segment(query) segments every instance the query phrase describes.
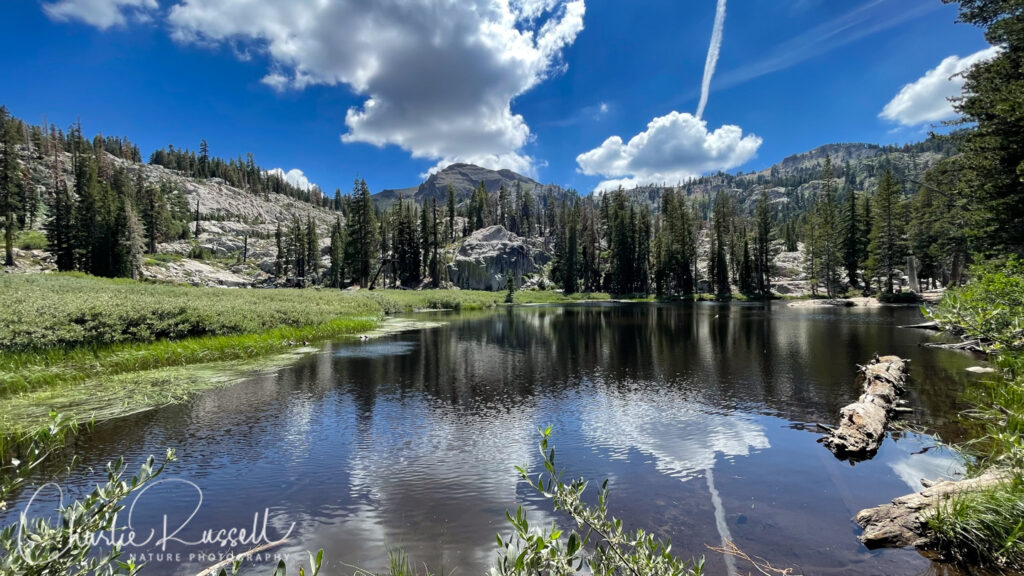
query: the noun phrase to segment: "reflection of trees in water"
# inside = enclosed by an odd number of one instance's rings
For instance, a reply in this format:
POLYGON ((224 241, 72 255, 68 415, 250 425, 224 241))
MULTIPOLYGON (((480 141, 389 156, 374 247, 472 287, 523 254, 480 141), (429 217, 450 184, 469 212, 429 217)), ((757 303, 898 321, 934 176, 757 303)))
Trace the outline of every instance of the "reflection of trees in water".
MULTIPOLYGON (((831 422, 841 408, 861 393, 855 366, 878 353, 895 353, 911 358, 931 353, 917 348, 919 335, 893 329, 895 311, 791 310, 780 304, 717 305, 700 303, 664 305, 591 305, 511 309, 464 320, 454 316, 449 326, 404 336, 416 343, 411 353, 378 358, 350 359, 335 365, 341 379, 357 387, 361 395, 373 382, 398 395, 421 389, 445 403, 469 405, 498 402, 513 406, 523 398, 553 393, 592 379, 608 386, 648 386, 655 392, 660 387, 684 390, 720 407, 747 406, 792 420, 831 422)), ((949 419, 934 416, 951 412, 961 383, 950 378, 943 364, 930 357, 913 376, 928 393, 912 390, 909 397, 920 409, 911 420, 944 424, 949 419)))

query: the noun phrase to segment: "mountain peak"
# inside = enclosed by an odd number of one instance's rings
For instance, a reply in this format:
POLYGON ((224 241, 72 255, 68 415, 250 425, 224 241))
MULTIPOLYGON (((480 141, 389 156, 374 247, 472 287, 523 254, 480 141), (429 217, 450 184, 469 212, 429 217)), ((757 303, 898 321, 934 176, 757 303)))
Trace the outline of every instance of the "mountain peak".
POLYGON ((400 197, 413 199, 418 203, 428 202, 434 198, 440 203, 447 202, 447 190, 450 185, 455 190, 457 202, 463 202, 471 196, 474 189, 483 183, 489 193, 495 194, 503 185, 506 189, 513 190, 518 186, 531 191, 535 196, 550 192, 558 194, 567 193, 561 187, 554 185, 543 185, 529 177, 508 169, 494 170, 467 163, 453 163, 431 175, 417 187, 395 190, 384 190, 373 196, 379 204, 387 205, 395 201, 400 197))

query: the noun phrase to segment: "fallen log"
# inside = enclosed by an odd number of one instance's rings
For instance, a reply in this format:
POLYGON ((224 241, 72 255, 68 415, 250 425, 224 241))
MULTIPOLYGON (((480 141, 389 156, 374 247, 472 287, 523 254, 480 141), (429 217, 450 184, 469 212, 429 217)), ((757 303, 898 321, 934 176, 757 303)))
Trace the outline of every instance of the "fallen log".
POLYGON ((964 350, 984 354, 988 353, 980 340, 975 339, 973 340, 968 340, 952 343, 934 343, 930 342, 921 344, 922 347, 955 350, 964 350))
POLYGON ((908 325, 897 326, 902 329, 920 329, 936 331, 943 331, 944 328, 937 322, 933 321, 923 323, 908 325))
POLYGON ((987 489, 1009 480, 1011 476, 1004 471, 991 471, 975 478, 953 481, 921 482, 926 486, 924 490, 897 498, 886 504, 873 508, 863 510, 857 514, 856 521, 865 531, 858 537, 869 549, 914 546, 920 548, 928 548, 932 542, 932 536, 928 528, 928 521, 935 512, 938 506, 956 494, 987 489))
POLYGON ((859 368, 864 377, 864 392, 856 402, 841 409, 841 420, 838 428, 823 438, 823 442, 837 457, 852 460, 860 460, 872 457, 884 439, 886 426, 891 415, 896 411, 898 396, 905 391, 907 361, 895 356, 876 357, 871 362, 859 368))

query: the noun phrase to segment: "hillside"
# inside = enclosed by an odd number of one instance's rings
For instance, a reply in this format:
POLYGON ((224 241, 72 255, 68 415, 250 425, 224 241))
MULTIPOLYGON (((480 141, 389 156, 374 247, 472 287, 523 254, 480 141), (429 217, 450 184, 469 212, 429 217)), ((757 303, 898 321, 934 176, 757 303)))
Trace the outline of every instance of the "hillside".
MULTIPOLYGON (((247 189, 221 178, 196 178, 197 168, 187 151, 175 157, 187 166, 181 171, 154 163, 142 163, 140 154, 123 155, 101 151, 103 170, 120 173, 137 188, 160 188, 165 193, 175 231, 157 243, 155 252, 144 257, 143 276, 152 279, 201 285, 239 287, 280 285, 288 280, 273 278, 277 254, 275 234, 279 226, 286 231, 294 221, 315 223, 319 240, 322 270, 329 265, 330 226, 345 219, 334 203, 317 195, 316 201, 273 192, 273 188, 247 189)), ((730 174, 720 173, 700 177, 677 188, 691 198, 704 230, 698 236, 700 259, 707 257, 709 208, 714 197, 721 192, 734 196, 741 215, 751 214, 762 190, 768 192, 778 222, 798 219, 820 188, 821 166, 827 156, 832 159, 841 190, 872 191, 883 168, 891 168, 909 192, 925 170, 953 152, 949 144, 943 139, 933 139, 899 148, 860 143, 828 144, 787 158, 758 172, 730 174)), ((462 246, 471 195, 482 182, 490 194, 485 208, 492 225, 499 210, 499 189, 504 186, 514 204, 517 189, 531 192, 531 231, 524 231, 514 218, 505 224, 516 237, 526 237, 537 262, 547 262, 554 257, 557 214, 563 200, 577 197, 575 192, 553 184, 543 184, 510 170, 492 170, 468 164, 452 164, 414 187, 383 191, 372 196, 380 218, 398 198, 411 199, 421 206, 436 199, 439 207, 446 206, 449 186, 454 189, 459 210, 457 232, 443 251, 453 258, 462 246)), ((19 237, 15 273, 55 270, 55 258, 46 249, 41 233, 52 195, 55 165, 69 188, 73 188, 72 157, 66 145, 54 154, 40 153, 40 143, 18 146, 18 157, 29 173, 41 206, 19 237)), ((791 282, 792 292, 801 292, 800 251, 776 255, 780 282, 791 282)), ((652 214, 659 214, 663 187, 645 186, 626 192, 633 202, 649 206, 652 214)), ((243 164, 233 162, 218 167, 231 178, 243 164)), ((535 282, 542 283, 548 269, 529 271, 535 282)), ((599 195, 584 202, 599 202, 599 195)))

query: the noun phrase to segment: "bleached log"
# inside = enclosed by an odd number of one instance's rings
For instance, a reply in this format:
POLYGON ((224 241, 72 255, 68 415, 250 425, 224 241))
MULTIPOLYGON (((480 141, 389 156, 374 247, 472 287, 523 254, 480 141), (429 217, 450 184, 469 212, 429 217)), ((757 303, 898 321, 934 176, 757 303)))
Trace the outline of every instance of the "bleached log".
POLYGON ((992 471, 975 478, 956 481, 921 482, 927 486, 924 490, 897 498, 886 504, 859 512, 856 517, 856 522, 865 530, 859 538, 869 548, 896 547, 905 547, 912 546, 926 548, 931 544, 932 538, 927 523, 939 505, 948 500, 956 494, 982 490, 993 487, 1009 479, 1009 475, 1002 471, 992 471))
POLYGON ((876 357, 872 362, 859 368, 864 376, 864 392, 857 401, 842 409, 839 427, 823 439, 824 444, 838 457, 856 460, 871 457, 876 452, 884 437, 887 424, 897 405, 898 396, 905 391, 907 361, 895 356, 886 356, 880 358, 876 357))

